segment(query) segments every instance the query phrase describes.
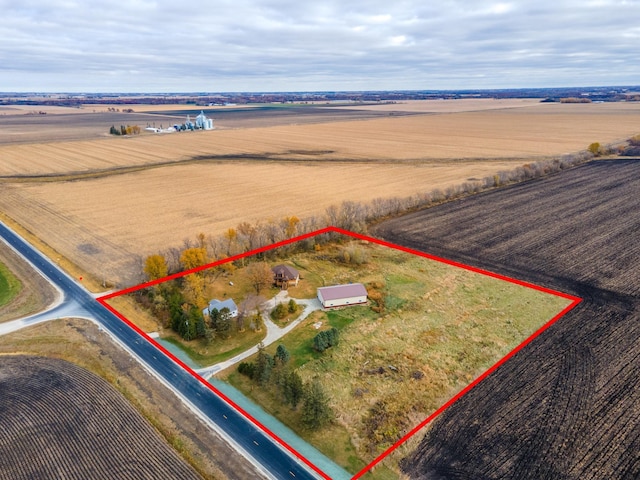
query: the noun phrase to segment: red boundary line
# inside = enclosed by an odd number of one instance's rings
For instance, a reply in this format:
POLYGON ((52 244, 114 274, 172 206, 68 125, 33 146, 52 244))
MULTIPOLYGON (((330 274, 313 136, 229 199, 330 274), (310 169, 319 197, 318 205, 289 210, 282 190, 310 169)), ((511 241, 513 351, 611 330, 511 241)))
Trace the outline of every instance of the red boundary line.
POLYGON ((581 298, 540 286, 422 252, 336 227, 330 226, 319 230, 278 242, 274 244, 256 249, 169 276, 108 294, 97 298, 98 302, 123 321, 189 373, 201 383, 221 398, 295 457, 300 460, 326 480, 332 480, 329 476, 272 432, 228 397, 199 375, 187 365, 157 342, 106 302, 107 300, 210 268, 290 244, 326 233, 337 233, 398 250, 508 282, 567 299, 572 301, 569 305, 466 387, 411 430, 359 472, 353 476, 352 480, 358 479, 368 472, 407 440, 490 375, 533 340, 581 302, 581 298))

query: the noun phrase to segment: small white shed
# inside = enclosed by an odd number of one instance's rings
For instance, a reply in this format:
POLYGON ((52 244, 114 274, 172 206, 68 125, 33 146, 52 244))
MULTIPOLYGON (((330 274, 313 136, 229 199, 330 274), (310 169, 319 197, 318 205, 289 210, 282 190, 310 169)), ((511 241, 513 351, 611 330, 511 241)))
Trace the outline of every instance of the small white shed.
POLYGON ((359 283, 354 283, 352 284, 338 285, 318 288, 317 293, 317 297, 324 308, 338 307, 345 306, 363 304, 367 303, 367 291, 363 284, 359 283))

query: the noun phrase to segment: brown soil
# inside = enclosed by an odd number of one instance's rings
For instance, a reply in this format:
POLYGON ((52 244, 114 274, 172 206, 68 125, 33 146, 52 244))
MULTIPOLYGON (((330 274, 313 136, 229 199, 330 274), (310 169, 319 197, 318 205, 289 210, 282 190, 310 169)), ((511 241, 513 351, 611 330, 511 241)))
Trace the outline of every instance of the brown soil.
POLYGON ((161 476, 177 479, 193 479, 200 478, 117 391, 101 378, 66 361, 19 355, 3 357, 0 367, 0 430, 0 477, 14 480, 39 478, 100 479, 152 479, 161 476))
POLYGON ((380 224, 376 234, 394 242, 582 297, 584 301, 432 422, 418 449, 404 460, 404 469, 413 479, 519 478, 563 478, 567 479, 640 478, 640 413, 640 245, 635 241, 640 227, 637 193, 640 189, 640 160, 593 162, 551 177, 480 195, 408 215, 380 224))
MULTIPOLYGON (((25 386, 19 390, 27 402, 10 408, 21 408, 24 414, 0 414, 0 422, 11 422, 2 426, 0 462, 13 457, 11 471, 8 465, 1 467, 0 472, 10 472, 8 478, 35 478, 31 469, 46 459, 41 455, 45 446, 51 451, 50 464, 43 463, 42 469, 55 469, 58 464, 81 472, 65 478, 168 478, 166 471, 177 472, 169 478, 193 478, 197 476, 183 462, 163 439, 167 440, 206 478, 242 480, 261 477, 249 463, 196 417, 176 396, 143 368, 92 323, 85 320, 70 319, 46 322, 0 338, 0 355, 22 354, 49 357, 35 360, 18 358, 9 371, 5 368, 14 357, 2 357, 0 377, 2 383, 11 382, 11 389, 1 388, 0 409, 9 408, 8 394, 15 399, 16 381, 25 386), (29 430, 30 442, 21 441, 24 447, 15 452, 15 442, 24 437, 26 425, 38 425, 29 430), (20 373, 29 365, 36 365, 36 369, 22 379, 20 373), (112 386, 90 374, 86 369, 107 380, 112 386), (77 460, 74 468, 69 462, 70 455, 77 460), (130 469, 131 474, 127 476, 119 467, 130 469), (29 405, 40 405, 34 412, 29 405), (129 401, 146 421, 130 406, 129 401), (12 423, 12 418, 21 419, 12 423)), ((47 470, 39 478, 56 478, 60 476, 53 470, 47 470)))

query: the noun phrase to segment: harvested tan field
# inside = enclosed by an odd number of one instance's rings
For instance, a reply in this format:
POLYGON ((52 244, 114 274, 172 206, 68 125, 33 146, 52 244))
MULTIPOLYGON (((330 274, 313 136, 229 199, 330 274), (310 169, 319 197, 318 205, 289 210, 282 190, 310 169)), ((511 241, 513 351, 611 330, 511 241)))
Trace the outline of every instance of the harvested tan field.
POLYGON ((387 103, 383 102, 379 104, 367 105, 359 105, 356 103, 338 107, 335 108, 342 108, 375 111, 397 111, 417 113, 449 113, 477 111, 525 107, 540 104, 540 99, 486 99, 445 99, 429 100, 404 100, 393 103, 387 103))
POLYGON ((148 135, 132 138, 117 138, 32 145, 0 145, 0 176, 29 175, 76 172, 186 160, 196 157, 224 157, 244 155, 303 160, 351 160, 422 161, 432 159, 493 158, 538 158, 583 150, 591 143, 597 141, 604 144, 625 139, 640 131, 640 104, 624 103, 605 103, 601 104, 539 104, 529 107, 429 115, 394 116, 358 121, 344 121, 307 125, 295 125, 162 135, 148 135))
POLYGON ((294 214, 300 218, 322 214, 329 205, 338 204, 345 200, 366 201, 381 197, 405 196, 461 183, 470 178, 479 178, 520 165, 521 161, 504 161, 450 162, 410 165, 348 163, 318 164, 238 162, 177 165, 102 178, 68 182, 17 184, 3 184, 0 209, 99 279, 130 283, 140 279, 134 275, 141 271, 140 257, 180 244, 187 238, 192 239, 200 232, 217 235, 243 221, 249 222, 278 220, 294 214))

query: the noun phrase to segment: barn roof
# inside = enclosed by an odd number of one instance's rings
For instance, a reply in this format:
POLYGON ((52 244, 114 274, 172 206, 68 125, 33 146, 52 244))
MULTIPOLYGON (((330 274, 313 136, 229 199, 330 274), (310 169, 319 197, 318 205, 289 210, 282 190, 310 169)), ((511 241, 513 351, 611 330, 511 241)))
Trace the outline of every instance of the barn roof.
POLYGON ((367 296, 367 291, 363 284, 359 283, 354 283, 352 284, 338 285, 318 288, 318 291, 321 295, 323 300, 337 300, 337 299, 363 296, 367 296))

